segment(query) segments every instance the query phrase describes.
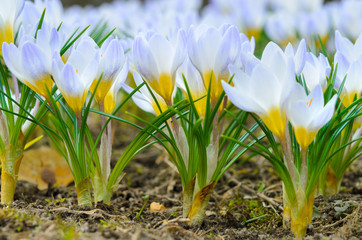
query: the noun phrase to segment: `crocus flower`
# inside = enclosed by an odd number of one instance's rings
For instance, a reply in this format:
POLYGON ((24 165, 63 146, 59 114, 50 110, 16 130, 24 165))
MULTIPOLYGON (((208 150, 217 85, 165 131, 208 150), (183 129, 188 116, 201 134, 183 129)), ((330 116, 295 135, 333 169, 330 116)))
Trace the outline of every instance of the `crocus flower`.
POLYGON ((258 114, 269 129, 281 140, 285 140, 285 131, 287 120, 284 107, 286 99, 290 92, 295 81, 294 61, 290 58, 286 58, 280 48, 273 43, 269 43, 263 53, 261 62, 254 67, 250 75, 240 70, 233 67, 230 67, 231 74, 235 74, 233 79, 234 87, 223 81, 222 84, 226 94, 232 103, 237 107, 245 111, 252 112, 258 114))
POLYGON ((241 48, 241 41, 238 30, 235 26, 225 25, 218 29, 214 27, 210 27, 205 25, 202 25, 197 28, 191 28, 189 32, 188 41, 188 53, 191 61, 201 75, 207 90, 211 87, 210 92, 210 98, 212 103, 216 103, 222 92, 221 81, 228 81, 230 77, 228 69, 228 65, 234 65, 240 56, 239 56, 241 48))
POLYGON ((113 39, 113 37, 109 37, 103 44, 100 50, 100 61, 96 78, 94 80, 91 86, 91 90, 93 93, 98 81, 102 75, 101 81, 98 85, 95 93, 95 97, 99 104, 103 104, 104 99, 106 95, 109 91, 120 71, 122 70, 126 60, 122 46, 120 41, 116 39, 113 39))
POLYGON ((288 43, 287 47, 285 49, 284 53, 285 53, 287 57, 291 57, 293 59, 295 66, 295 74, 299 76, 303 69, 305 64, 306 47, 306 43, 304 39, 302 39, 299 44, 297 50, 294 49, 291 43, 288 43))
POLYGON ((306 60, 305 65, 302 72, 306 84, 308 89, 310 90, 314 89, 317 85, 321 85, 322 89, 325 90, 327 86, 327 78, 330 74, 331 68, 327 58, 322 54, 320 54, 318 58, 313 54, 309 52, 306 55, 306 60))
POLYGON ((185 56, 185 33, 183 30, 179 30, 177 38, 177 44, 173 44, 160 34, 151 32, 149 32, 145 35, 138 35, 135 39, 133 46, 133 61, 137 70, 147 82, 155 92, 161 96, 166 101, 168 105, 172 105, 172 98, 175 87, 176 75, 177 70, 184 60, 185 56))
POLYGON ((362 60, 362 33, 359 37, 354 44, 349 40, 341 35, 338 31, 336 31, 335 38, 335 44, 337 50, 334 57, 334 63, 336 67, 338 63, 335 85, 335 88, 339 89, 344 79, 345 79, 341 96, 344 98, 343 103, 346 107, 350 105, 355 97, 359 98, 361 94, 362 88, 362 82, 360 81, 362 60))
MULTIPOLYGON (((19 16, 23 8, 24 4, 24 0, 1 0, 0 3, 0 44, 2 45, 3 42, 10 43, 14 41, 14 26, 16 18, 19 16)), ((0 48, 0 52, 1 54, 1 50, 0 48)))
POLYGON ((53 85, 53 81, 50 76, 52 72, 51 65, 52 57, 55 51, 59 52, 64 41, 64 38, 61 38, 61 33, 55 28, 50 29, 44 26, 44 27, 38 30, 37 37, 35 40, 33 36, 23 35, 20 40, 18 49, 13 43, 3 43, 3 54, 4 60, 10 71, 21 81, 37 93, 47 98, 48 94, 47 89, 50 91, 53 85))
POLYGON ((77 45, 72 50, 66 63, 65 64, 58 53, 54 53, 52 64, 54 81, 68 104, 75 114, 79 115, 85 102, 87 94, 92 83, 96 76, 99 62, 99 53, 96 49, 96 43, 89 37, 83 37, 77 45))
POLYGON ((117 76, 115 76, 115 79, 111 87, 105 96, 104 101, 104 111, 109 114, 111 114, 115 108, 116 104, 117 94, 119 90, 122 86, 124 82, 127 78, 128 73, 129 69, 129 64, 127 60, 126 59, 126 63, 123 66, 121 70, 121 71, 118 72, 117 76))
POLYGON ((288 119, 293 127, 297 142, 304 150, 312 143, 316 135, 320 128, 324 126, 332 117, 334 113, 334 107, 337 99, 337 95, 333 96, 331 100, 324 107, 324 101, 323 92, 321 86, 318 84, 308 96, 307 95, 304 88, 300 84, 296 83, 291 93, 287 103, 286 112, 288 119))

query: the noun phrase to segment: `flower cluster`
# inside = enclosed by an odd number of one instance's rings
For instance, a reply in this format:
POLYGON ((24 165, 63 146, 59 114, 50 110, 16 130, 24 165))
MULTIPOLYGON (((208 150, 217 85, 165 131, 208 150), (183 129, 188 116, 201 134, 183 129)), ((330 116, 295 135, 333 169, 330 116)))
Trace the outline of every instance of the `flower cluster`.
POLYGON ((296 237, 303 237, 311 220, 314 197, 319 194, 326 196, 338 191, 344 173, 348 167, 361 153, 362 36, 362 29, 356 29, 362 15, 360 2, 348 1, 323 5, 321 1, 233 0, 213 0, 206 6, 201 6, 201 1, 152 1, 142 5, 138 1, 117 2, 96 8, 63 8, 58 0, 32 2, 0 0, 3 7, 0 12, 1 73, 2 89, 0 123, 0 149, 2 158, 1 201, 6 204, 12 201, 17 177, 17 169, 13 170, 20 162, 30 131, 23 136, 22 125, 33 131, 36 124, 41 126, 67 161, 73 175, 80 205, 92 205, 91 188, 95 202, 109 203, 114 189, 121 178, 123 169, 137 153, 156 142, 164 146, 180 174, 183 190, 183 216, 189 218, 189 224, 200 224, 203 220, 210 196, 217 182, 233 163, 248 150, 264 157, 271 162, 283 181, 284 219, 290 226, 296 237), (110 163, 112 152, 110 119, 125 122, 140 129, 140 133, 135 137, 112 169, 110 163), (136 116, 144 124, 144 128, 114 115, 130 98, 143 110, 155 115, 151 123, 136 116), (99 113, 102 127, 95 141, 87 124, 90 113, 99 113), (336 13, 337 8, 345 14, 352 12, 347 21, 340 19, 336 13), (129 94, 121 103, 117 96, 121 88, 129 94), (334 186, 326 185, 330 176, 337 180, 334 186), (336 51, 333 56, 333 39, 327 36, 333 34, 336 51), (44 117, 50 118, 49 125, 40 120, 44 117), (16 147, 16 151, 7 151, 7 145, 16 147), (18 129, 8 142, 9 132, 18 129), (346 36, 357 39, 353 44, 346 36), (98 109, 93 108, 93 99, 98 105, 98 109), (39 110, 36 114, 30 110, 34 107, 39 110), (152 138, 156 141, 151 143, 147 142, 152 138), (10 75, 13 83, 9 85, 10 75))

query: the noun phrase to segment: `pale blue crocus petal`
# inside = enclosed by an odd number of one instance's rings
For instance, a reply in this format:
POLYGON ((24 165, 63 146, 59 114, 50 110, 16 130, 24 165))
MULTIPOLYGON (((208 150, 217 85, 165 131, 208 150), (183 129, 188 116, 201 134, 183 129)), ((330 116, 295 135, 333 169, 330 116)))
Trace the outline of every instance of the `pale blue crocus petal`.
POLYGON ((74 68, 69 64, 65 64, 63 71, 61 74, 61 78, 57 79, 55 79, 56 83, 60 90, 68 96, 77 97, 81 96, 84 92, 84 88, 74 68))
POLYGON ((134 64, 139 72, 148 80, 150 81, 157 80, 158 78, 158 67, 153 55, 147 43, 144 38, 139 36, 135 40, 133 46, 133 58, 134 64))
POLYGON ((103 78, 109 80, 107 79, 111 79, 113 80, 114 75, 117 73, 124 64, 125 58, 123 49, 120 43, 116 40, 112 40, 109 44, 104 53, 103 56, 100 61, 100 65, 99 69, 104 72, 103 73, 103 78))
POLYGON ((336 31, 335 36, 335 44, 336 50, 340 52, 347 57, 347 59, 351 60, 351 58, 354 54, 354 50, 353 43, 349 40, 341 35, 339 31, 336 31))
MULTIPOLYGON (((155 112, 149 100, 141 93, 137 91, 132 95, 132 99, 136 105, 144 111, 147 112, 154 114, 155 114, 155 112)), ((123 83, 122 86, 123 89, 129 94, 133 92, 135 90, 127 85, 128 84, 123 83)))
POLYGON ((316 85, 316 86, 310 94, 309 93, 308 100, 308 105, 310 104, 309 110, 312 115, 316 114, 323 108, 324 104, 324 98, 322 89, 320 85, 316 85))
POLYGON ((150 51, 151 51, 154 58, 158 60, 156 61, 158 72, 159 74, 164 73, 170 73, 171 71, 172 59, 170 59, 170 54, 171 56, 174 54, 174 50, 170 42, 164 37, 160 34, 154 34, 151 38, 148 43, 150 51))
MULTIPOLYGON (((136 84, 136 86, 137 86, 141 85, 144 81, 138 72, 134 71, 133 72, 133 77, 136 84)), ((151 99, 152 99, 152 96, 149 91, 147 87, 148 86, 143 86, 140 88, 140 92, 144 95, 145 95, 146 98, 151 99)))
POLYGON ((91 60, 92 61, 89 61, 83 72, 80 72, 81 76, 81 80, 83 84, 84 89, 89 89, 92 83, 97 76, 97 73, 100 59, 99 59, 100 57, 98 53, 96 53, 91 60))
MULTIPOLYGON (((279 47, 279 46, 272 42, 270 42, 266 47, 262 55, 261 61, 269 67, 272 72, 276 75, 279 80, 283 79, 285 76, 287 63, 285 57, 284 53, 279 47)), ((294 61, 293 64, 294 66, 294 61)))
POLYGON ((347 73, 346 81, 344 87, 345 88, 347 92, 351 93, 354 91, 358 92, 359 94, 362 90, 362 84, 361 80, 362 72, 362 64, 358 61, 354 61, 356 62, 353 62, 347 72, 347 73))
POLYGON ((264 109, 258 105, 255 101, 251 100, 254 99, 246 93, 239 91, 242 89, 238 89, 234 87, 233 87, 224 81, 222 79, 221 83, 225 92, 229 99, 234 105, 240 109, 248 112, 252 112, 258 114, 262 114, 264 111, 264 109))
POLYGON ((317 69, 309 62, 306 62, 302 73, 308 89, 310 90, 315 88, 315 87, 319 82, 319 73, 317 69))
POLYGON ((129 62, 127 58, 123 66, 121 71, 119 72, 117 76, 114 84, 116 84, 115 89, 117 89, 117 92, 121 87, 121 86, 126 80, 128 75, 129 69, 129 62))
POLYGON ((350 64, 347 59, 341 52, 338 51, 335 53, 334 60, 335 67, 338 64, 336 77, 337 76, 335 84, 335 88, 339 89, 342 82, 347 72, 350 65, 350 64))
POLYGON ((188 33, 187 40, 187 45, 188 55, 190 60, 202 75, 203 67, 203 58, 200 53, 199 55, 199 50, 197 47, 197 43, 195 37, 196 39, 195 33, 195 29, 192 27, 191 27, 188 33))
POLYGON ((330 101, 327 104, 319 113, 315 115, 309 126, 311 129, 318 130, 331 120, 332 116, 333 116, 336 102, 337 98, 337 95, 334 95, 330 101))
POLYGON ((294 102, 290 104, 290 106, 286 112, 287 113, 287 117, 294 127, 296 128, 301 126, 306 127, 310 124, 311 121, 308 107, 305 101, 303 100, 298 100, 294 102))
POLYGON ((51 49, 53 52, 56 51, 60 51, 62 46, 61 45, 61 40, 59 36, 59 34, 56 28, 52 28, 50 34, 50 45, 51 49))
POLYGON ((221 42, 217 53, 216 54, 215 65, 214 63, 215 69, 215 73, 219 74, 224 74, 228 69, 228 65, 234 63, 239 55, 241 48, 241 42, 238 30, 235 26, 231 26, 233 27, 229 27, 223 37, 221 42))
POLYGON ((199 68, 200 72, 204 73, 206 71, 211 70, 215 68, 215 62, 217 55, 216 55, 222 40, 222 37, 220 33, 217 29, 213 27, 209 27, 204 33, 198 40, 196 46, 199 57, 202 61, 201 66, 196 66, 195 64, 195 67, 199 68))
POLYGON ((63 70, 65 64, 64 63, 61 58, 60 54, 57 52, 56 51, 53 55, 52 60, 52 72, 54 79, 61 79, 61 74, 63 70))
POLYGON ((28 42, 23 45, 23 46, 21 50, 21 59, 24 75, 30 79, 26 79, 28 80, 36 80, 42 77, 46 74, 50 74, 50 67, 46 57, 40 48, 34 44, 29 42, 28 42))
POLYGON ((252 96, 259 96, 254 100, 257 102, 263 107, 266 112, 273 107, 280 105, 280 99, 279 97, 281 93, 281 86, 278 80, 273 73, 261 64, 255 67, 252 73, 252 80, 251 87, 250 91, 252 96))
POLYGON ((186 56, 186 35, 185 31, 180 29, 177 34, 177 41, 174 53, 174 55, 171 68, 171 72, 172 78, 175 78, 177 69, 179 68, 184 61, 186 56))
POLYGON ((9 44, 5 42, 2 45, 2 52, 5 63, 10 71, 18 78, 22 80, 23 79, 23 75, 20 73, 21 69, 20 65, 19 67, 20 61, 19 62, 20 56, 20 52, 19 50, 13 43, 9 44))
POLYGON ((306 44, 306 43, 304 39, 302 39, 295 54, 294 60, 295 62, 295 67, 296 75, 300 75, 303 69, 305 63, 306 49, 307 51, 306 44))
POLYGON ((234 77, 232 81, 233 82, 235 87, 239 89, 248 89, 252 88, 250 86, 253 80, 251 78, 248 74, 244 72, 239 68, 232 65, 230 65, 229 68, 230 76, 233 76, 234 74, 234 77))

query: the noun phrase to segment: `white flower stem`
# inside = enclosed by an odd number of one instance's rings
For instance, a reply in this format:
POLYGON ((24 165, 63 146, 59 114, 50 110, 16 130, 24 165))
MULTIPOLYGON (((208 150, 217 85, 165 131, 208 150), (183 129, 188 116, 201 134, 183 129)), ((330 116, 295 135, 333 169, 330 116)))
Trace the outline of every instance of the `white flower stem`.
MULTIPOLYGON (((292 160, 293 158, 292 150, 290 141, 289 136, 289 130, 286 131, 286 137, 285 135, 284 139, 280 139, 281 144, 284 154, 286 164, 287 162, 287 167, 291 178, 292 180, 294 189, 296 190, 296 186, 294 172, 294 168, 292 160)), ((287 127, 286 127, 287 129, 289 128, 287 127)))

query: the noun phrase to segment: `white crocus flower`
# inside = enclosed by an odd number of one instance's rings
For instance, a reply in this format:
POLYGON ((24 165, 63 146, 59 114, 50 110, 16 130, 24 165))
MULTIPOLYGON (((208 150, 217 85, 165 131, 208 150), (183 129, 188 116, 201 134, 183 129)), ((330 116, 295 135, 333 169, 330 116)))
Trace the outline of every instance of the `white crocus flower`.
POLYGON ((281 141, 285 139, 285 131, 287 121, 284 108, 286 99, 290 92, 295 81, 295 73, 293 60, 291 58, 287 59, 283 54, 279 47, 273 44, 268 44, 263 54, 261 63, 256 65, 253 69, 250 75, 238 69, 232 67, 230 68, 231 74, 235 74, 233 79, 234 87, 225 82, 221 82, 227 96, 233 104, 242 110, 258 114, 266 125, 281 141))
POLYGON ((319 129, 323 127, 326 123, 330 121, 334 113, 334 109, 337 98, 337 95, 333 96, 331 100, 324 107, 324 101, 323 92, 321 86, 317 85, 311 93, 307 96, 304 88, 300 84, 296 83, 291 93, 287 103, 286 112, 288 119, 293 127, 297 142, 301 147, 302 149, 306 150, 313 141, 319 129))
POLYGON ((99 62, 99 52, 96 50, 95 43, 90 37, 83 37, 77 45, 72 50, 66 63, 65 64, 58 53, 54 53, 52 65, 54 81, 68 104, 75 113, 76 115, 80 114, 86 99, 87 94, 92 83, 96 76, 99 62))
POLYGON ((184 60, 185 56, 185 33, 183 30, 179 30, 177 38, 177 44, 173 44, 160 34, 149 32, 145 35, 138 35, 135 39, 133 46, 133 61, 137 70, 147 82, 155 92, 156 92, 166 101, 168 105, 172 105, 172 97, 175 89, 176 73, 177 70, 184 60))
POLYGON ((235 26, 225 25, 218 29, 214 27, 210 27, 205 25, 202 25, 197 28, 191 28, 189 32, 188 41, 188 54, 191 61, 201 75, 207 90, 211 87, 210 92, 210 99, 213 104, 217 102, 222 92, 221 81, 228 81, 230 77, 228 66, 233 65, 237 62, 240 56, 241 44, 241 39, 238 30, 235 26))
POLYGON ((103 104, 104 99, 120 72, 123 68, 125 64, 126 60, 122 46, 120 41, 110 36, 102 45, 100 49, 100 61, 98 69, 97 75, 92 84, 90 89, 93 93, 98 81, 102 75, 100 83, 99 83, 95 93, 95 97, 99 104, 103 104))

